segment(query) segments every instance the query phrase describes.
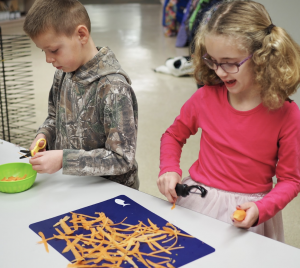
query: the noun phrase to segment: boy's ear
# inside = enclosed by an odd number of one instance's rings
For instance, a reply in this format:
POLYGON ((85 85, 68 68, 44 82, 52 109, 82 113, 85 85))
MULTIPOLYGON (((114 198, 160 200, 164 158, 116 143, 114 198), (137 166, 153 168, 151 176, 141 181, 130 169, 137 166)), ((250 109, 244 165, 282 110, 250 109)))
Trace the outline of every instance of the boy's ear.
POLYGON ((76 36, 80 39, 79 40, 82 44, 86 44, 87 43, 90 36, 90 34, 86 26, 82 25, 78 25, 75 32, 76 36))

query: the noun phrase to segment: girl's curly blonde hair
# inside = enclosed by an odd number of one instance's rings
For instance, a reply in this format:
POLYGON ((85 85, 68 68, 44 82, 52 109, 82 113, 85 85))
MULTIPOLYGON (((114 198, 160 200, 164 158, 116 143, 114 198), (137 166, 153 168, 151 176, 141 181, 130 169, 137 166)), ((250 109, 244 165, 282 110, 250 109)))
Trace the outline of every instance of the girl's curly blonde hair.
POLYGON ((224 1, 214 6, 207 12, 198 29, 193 44, 194 49, 193 54, 194 76, 198 83, 210 85, 215 84, 219 79, 214 70, 209 69, 202 60, 202 56, 206 53, 205 38, 208 34, 219 35, 236 38, 240 43, 239 49, 246 49, 249 54, 253 54, 252 59, 255 77, 255 82, 261 87, 261 96, 263 104, 270 109, 276 109, 282 106, 285 100, 296 91, 300 84, 300 47, 290 36, 285 30, 279 27, 269 27, 272 23, 270 16, 262 4, 252 1, 232 0, 234 1, 224 1))

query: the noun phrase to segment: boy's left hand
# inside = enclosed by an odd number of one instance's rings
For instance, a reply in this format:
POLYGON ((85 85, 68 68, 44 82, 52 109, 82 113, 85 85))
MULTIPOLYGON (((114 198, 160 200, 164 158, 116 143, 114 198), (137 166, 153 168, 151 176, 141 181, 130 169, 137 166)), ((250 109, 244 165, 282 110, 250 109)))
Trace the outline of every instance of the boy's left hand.
POLYGON ((246 211, 246 216, 244 220, 240 222, 235 220, 233 217, 233 213, 231 216, 232 222, 233 220, 233 225, 237 227, 242 228, 248 229, 253 226, 253 225, 258 219, 259 215, 259 211, 255 203, 253 202, 246 202, 248 203, 241 204, 241 205, 236 207, 236 209, 242 209, 246 211))
POLYGON ((52 150, 48 151, 42 152, 37 153, 34 157, 30 158, 29 162, 32 164, 32 168, 38 172, 39 173, 45 173, 52 174, 56 172, 62 168, 63 152, 63 150, 52 150))

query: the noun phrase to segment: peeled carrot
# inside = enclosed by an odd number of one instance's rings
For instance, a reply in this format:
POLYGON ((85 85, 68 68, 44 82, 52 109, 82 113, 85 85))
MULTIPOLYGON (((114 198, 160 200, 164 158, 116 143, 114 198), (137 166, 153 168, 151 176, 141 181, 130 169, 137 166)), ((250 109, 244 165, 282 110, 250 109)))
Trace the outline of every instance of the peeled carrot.
POLYGON ((235 220, 240 222, 244 220, 246 216, 246 214, 245 210, 239 209, 235 211, 233 215, 233 217, 235 220))

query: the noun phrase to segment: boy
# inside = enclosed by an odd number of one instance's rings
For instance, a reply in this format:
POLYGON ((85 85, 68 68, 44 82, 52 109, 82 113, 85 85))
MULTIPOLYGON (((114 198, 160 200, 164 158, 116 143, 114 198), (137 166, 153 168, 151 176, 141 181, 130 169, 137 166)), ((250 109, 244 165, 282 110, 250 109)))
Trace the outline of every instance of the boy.
POLYGON ((63 174, 89 176, 101 176, 133 188, 138 189, 139 185, 135 156, 137 135, 137 116, 138 110, 136 97, 130 85, 131 81, 127 74, 123 71, 114 54, 108 47, 96 48, 90 34, 90 19, 83 5, 78 0, 36 0, 26 17, 24 24, 24 30, 38 47, 45 52, 47 62, 57 68, 49 97, 48 117, 38 130, 37 135, 30 148, 32 150, 38 138, 46 138, 48 151, 44 149, 29 160, 34 169, 41 173, 53 173, 62 168, 63 174))

